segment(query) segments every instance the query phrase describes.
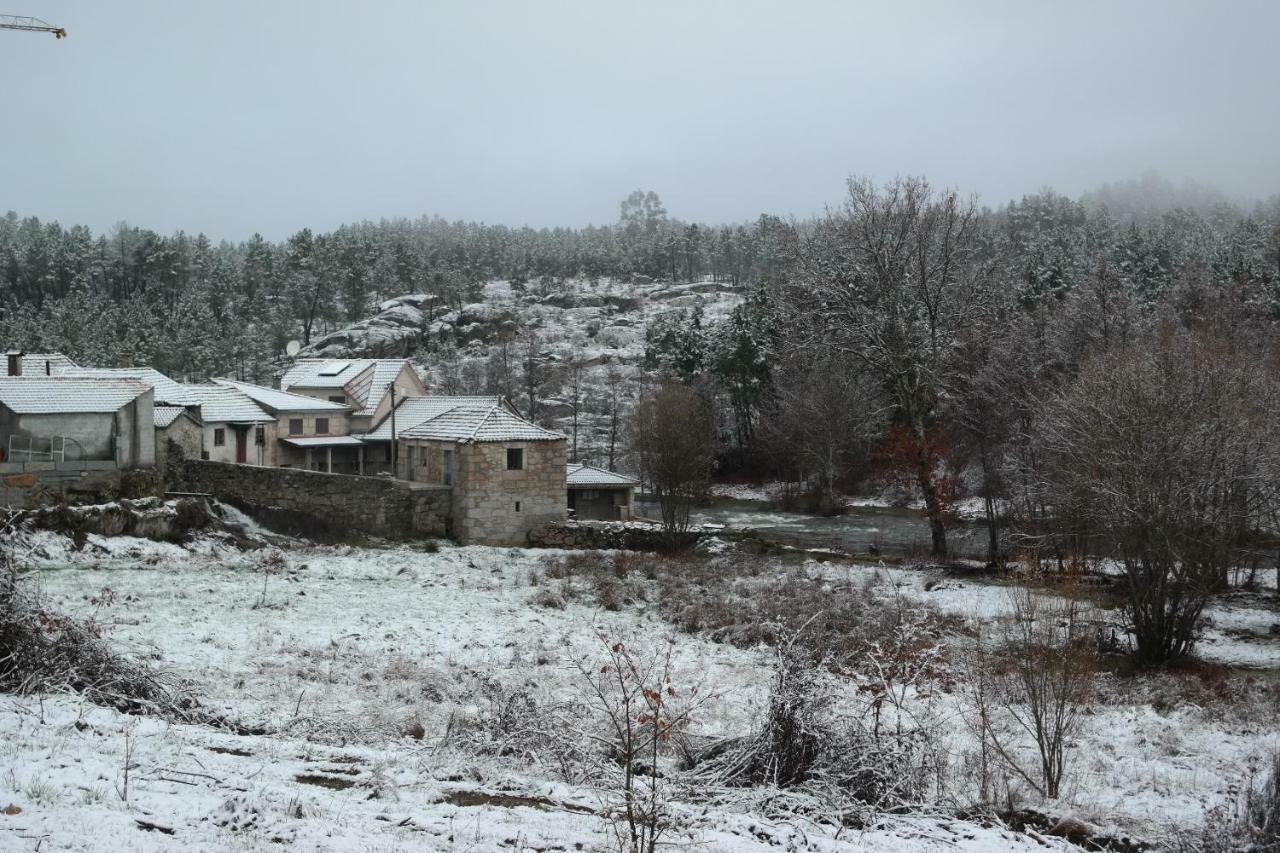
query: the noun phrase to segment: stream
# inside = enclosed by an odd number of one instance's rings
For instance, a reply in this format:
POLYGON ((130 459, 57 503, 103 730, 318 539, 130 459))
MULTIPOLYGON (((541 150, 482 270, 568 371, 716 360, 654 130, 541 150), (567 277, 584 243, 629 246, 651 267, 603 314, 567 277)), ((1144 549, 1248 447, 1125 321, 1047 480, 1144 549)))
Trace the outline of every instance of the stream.
MULTIPOLYGON (((774 510, 765 502, 727 499, 721 498, 709 506, 695 507, 691 514, 691 524, 723 525, 734 530, 753 529, 770 541, 799 548, 821 548, 861 554, 877 552, 894 556, 927 555, 931 546, 930 529, 922 511, 904 508, 858 506, 846 508, 843 514, 829 517, 774 510)), ((948 527, 948 547, 952 556, 985 559, 987 545, 985 525, 968 522, 957 522, 948 527)), ((657 503, 637 501, 636 508, 642 517, 652 519, 661 517, 657 503)))

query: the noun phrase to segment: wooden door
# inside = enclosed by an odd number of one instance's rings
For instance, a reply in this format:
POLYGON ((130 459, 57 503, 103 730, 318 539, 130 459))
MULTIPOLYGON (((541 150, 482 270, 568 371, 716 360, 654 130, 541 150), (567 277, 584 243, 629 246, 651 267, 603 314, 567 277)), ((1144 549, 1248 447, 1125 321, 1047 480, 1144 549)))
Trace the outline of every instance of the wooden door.
POLYGON ((247 462, 247 429, 241 428, 235 429, 236 439, 236 463, 243 464, 247 462))

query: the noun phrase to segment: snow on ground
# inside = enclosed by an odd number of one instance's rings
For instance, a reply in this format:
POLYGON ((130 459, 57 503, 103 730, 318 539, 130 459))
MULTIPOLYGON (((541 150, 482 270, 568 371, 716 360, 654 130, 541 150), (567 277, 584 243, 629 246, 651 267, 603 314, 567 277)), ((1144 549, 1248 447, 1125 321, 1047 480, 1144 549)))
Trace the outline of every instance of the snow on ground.
MULTIPOLYGON (((335 747, 284 738, 238 737, 199 726, 169 725, 153 718, 130 718, 68 697, 18 701, 0 696, 0 769, 0 801, 8 806, 0 820, 0 847, 7 850, 198 851, 256 850, 390 851, 601 851, 615 849, 595 792, 500 772, 424 748, 335 747), (126 749, 131 757, 127 787, 124 770, 126 749)), ((810 850, 822 853, 891 853, 903 850, 971 853, 1071 849, 1056 839, 1038 841, 1003 830, 947 819, 898 819, 889 826, 837 839, 795 822, 774 822, 734 811, 701 809, 684 814, 684 831, 677 848, 722 851, 810 850)))
MULTIPOLYGON (((109 642, 191 680, 208 708, 228 710, 242 722, 282 728, 277 736, 237 736, 219 729, 125 716, 72 697, 0 698, 0 808, 12 806, 0 826, 14 849, 139 850, 249 850, 290 848, 336 850, 611 850, 599 792, 524 773, 513 763, 461 753, 437 736, 455 721, 484 712, 483 679, 529 689, 545 699, 581 691, 568 658, 597 649, 597 631, 638 644, 665 631, 647 604, 610 614, 573 600, 562 610, 530 606, 545 552, 469 547, 430 553, 408 547, 369 549, 311 547, 290 551, 282 574, 263 576, 260 552, 242 554, 208 546, 190 551, 140 540, 117 541, 75 552, 40 533, 29 541, 40 567, 28 575, 61 610, 97 620, 109 642), (407 721, 422 724, 425 739, 403 734, 407 721)), ((733 808, 684 808, 684 828, 695 847, 714 850, 805 849, 827 851, 956 850, 969 852, 1044 849, 1029 837, 949 819, 898 819, 890 826, 837 840, 818 827, 768 821, 733 808)), ((718 697, 698 725, 702 735, 744 731, 757 714, 770 676, 767 653, 743 651, 682 636, 677 642, 676 683, 710 683, 718 697)))
MULTIPOLYGON (((1262 720, 1223 718, 1223 710, 1201 708, 1191 699, 1161 713, 1140 695, 1137 702, 1095 705, 1086 716, 1083 731, 1071 749, 1074 770, 1063 800, 1075 816, 1101 826, 1116 825, 1128 831, 1157 837, 1175 826, 1193 826, 1210 807, 1232 803, 1246 782, 1280 746, 1275 709, 1264 710, 1262 720)), ((960 579, 942 571, 810 561, 805 568, 831 582, 857 589, 870 585, 890 588, 907 600, 927 604, 941 613, 964 618, 968 624, 990 623, 1014 612, 1016 587, 977 579, 960 579)), ((1213 663, 1260 668, 1269 679, 1280 678, 1280 636, 1268 634, 1269 625, 1280 620, 1276 602, 1238 593, 1226 602, 1213 604, 1207 611, 1216 627, 1207 630, 1195 656, 1213 663)), ((1040 591, 1035 594, 1045 603, 1066 603, 1063 592, 1040 591)), ((1088 617, 1110 623, 1119 619, 1119 613, 1099 608, 1088 617)), ((1116 676, 1102 675, 1103 691, 1122 686, 1116 676)), ((1182 700, 1180 685, 1173 684, 1173 700, 1182 700)), ((962 749, 963 735, 955 733, 957 748, 962 749)), ((950 713, 952 720, 960 717, 958 710, 950 713)))
MULTIPOLYGON (((531 605, 534 595, 563 585, 542 576, 545 551, 447 546, 435 554, 410 546, 367 548, 300 546, 286 551, 283 571, 265 575, 262 552, 239 552, 213 539, 188 548, 125 538, 91 539, 82 553, 54 534, 38 533, 25 542, 36 570, 28 575, 63 610, 98 621, 108 642, 192 681, 204 704, 248 724, 279 728, 281 735, 240 737, 214 728, 127 717, 69 697, 0 701, 0 810, 11 803, 22 811, 0 818, 0 849, 280 850, 278 841, 302 849, 609 850, 600 792, 556 780, 555 768, 473 755, 441 736, 487 714, 501 697, 521 690, 543 708, 582 694, 572 659, 600 654, 599 633, 640 648, 667 633, 652 601, 639 600, 611 614, 580 593, 560 609, 531 605), (127 803, 122 793, 126 730, 134 755, 127 803), (174 831, 145 830, 139 820, 174 831)), ((1147 695, 1121 699, 1125 684, 1103 675, 1107 700, 1092 707, 1073 747, 1068 791, 1052 810, 1150 837, 1198 822, 1207 808, 1229 802, 1278 742, 1273 723, 1177 700, 1157 708, 1147 695)), ((817 826, 775 824, 743 809, 700 806, 683 810, 695 847, 712 850, 802 849, 840 851, 1045 849, 1026 836, 947 819, 913 819, 837 841, 817 826)), ((697 734, 743 734, 761 713, 771 676, 769 651, 737 649, 678 634, 675 682, 708 684, 718 697, 698 718, 697 734)), ((1010 613, 1012 594, 998 585, 930 570, 810 561, 803 569, 831 585, 886 589, 965 620, 994 620, 1010 613)), ((1280 640, 1267 633, 1274 611, 1241 593, 1213 606, 1204 656, 1275 668, 1280 640)), ((970 747, 956 692, 938 698, 957 767, 970 747)))

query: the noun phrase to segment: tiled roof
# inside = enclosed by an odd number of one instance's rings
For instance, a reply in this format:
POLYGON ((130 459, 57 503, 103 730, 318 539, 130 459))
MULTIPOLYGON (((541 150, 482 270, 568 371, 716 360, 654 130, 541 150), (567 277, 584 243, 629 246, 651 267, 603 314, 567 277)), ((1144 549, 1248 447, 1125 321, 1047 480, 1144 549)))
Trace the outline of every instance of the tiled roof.
POLYGON ((181 406, 190 405, 197 403, 186 386, 177 382, 154 368, 148 367, 114 368, 100 368, 80 367, 72 365, 66 368, 62 375, 83 377, 136 379, 145 383, 155 390, 154 398, 156 403, 163 403, 181 406))
POLYGON ((345 387, 352 398, 360 402, 362 408, 357 414, 372 415, 405 364, 404 360, 377 360, 345 387))
POLYGON ((567 436, 543 428, 512 413, 500 405, 494 405, 488 408, 459 405, 407 430, 400 430, 400 437, 469 443, 479 442, 564 440, 567 436))
POLYGON ((295 411, 346 412, 350 408, 346 405, 248 383, 222 379, 214 379, 214 384, 235 389, 273 413, 284 411, 295 411))
POLYGON ((270 423, 277 420, 261 408, 250 398, 235 388, 219 385, 187 385, 186 387, 196 398, 199 405, 202 420, 207 423, 237 422, 242 423, 270 423))
POLYGON ((378 405, 392 382, 404 366, 410 363, 405 359, 298 359, 281 378, 281 387, 287 390, 295 387, 313 389, 342 389, 350 399, 356 414, 370 414, 378 405))
MULTIPOLYGON (((294 387, 315 388, 342 388, 375 361, 375 359, 340 359, 304 358, 296 361, 282 376, 281 385, 286 389, 294 387)), ((399 365, 403 360, 394 360, 399 365)))
MULTIPOLYGON (((21 376, 60 376, 68 367, 75 367, 74 361, 62 353, 28 353, 21 356, 21 376)), ((7 361, 3 369, 7 372, 7 361)))
MULTIPOLYGON (((403 434, 406 429, 416 426, 447 411, 462 406, 487 410, 502 403, 501 397, 495 396, 428 396, 407 398, 397 405, 395 416, 397 433, 403 434)), ((363 436, 366 440, 387 441, 391 440, 391 417, 387 416, 376 428, 363 436)))
POLYGON ((624 475, 594 466, 572 463, 567 467, 567 485, 571 487, 609 486, 614 487, 626 487, 638 485, 638 481, 624 475))
POLYGON ((102 379, 70 377, 41 376, 0 377, 0 402, 16 414, 91 413, 115 412, 151 389, 147 385, 135 379, 102 379))
POLYGON ((156 406, 154 410, 154 426, 161 429, 169 427, 171 425, 187 411, 184 407, 176 406, 156 406))

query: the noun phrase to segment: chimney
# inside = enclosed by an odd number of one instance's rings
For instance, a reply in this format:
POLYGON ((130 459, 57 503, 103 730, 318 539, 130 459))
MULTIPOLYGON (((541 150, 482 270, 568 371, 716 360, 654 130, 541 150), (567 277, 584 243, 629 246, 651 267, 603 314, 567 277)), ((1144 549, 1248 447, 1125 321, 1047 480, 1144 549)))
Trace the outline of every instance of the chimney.
POLYGON ((22 372, 22 351, 18 349, 12 349, 7 352, 7 376, 21 376, 22 372))
POLYGON ((273 389, 280 390, 282 381, 282 374, 278 373, 272 373, 272 379, 271 386, 273 389))
POLYGON ((117 366, 121 368, 132 368, 134 365, 134 354, 130 351, 124 351, 118 354, 118 362, 117 366))

